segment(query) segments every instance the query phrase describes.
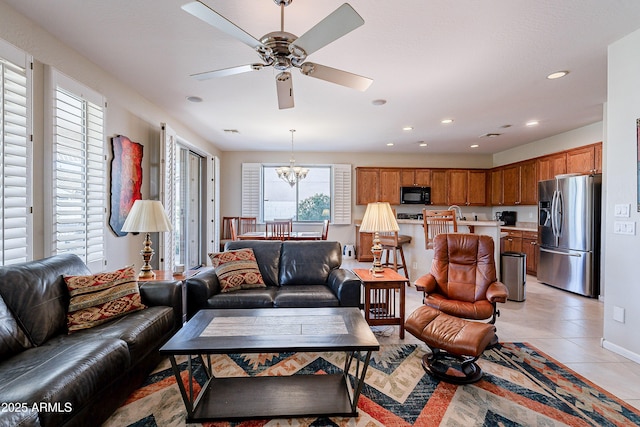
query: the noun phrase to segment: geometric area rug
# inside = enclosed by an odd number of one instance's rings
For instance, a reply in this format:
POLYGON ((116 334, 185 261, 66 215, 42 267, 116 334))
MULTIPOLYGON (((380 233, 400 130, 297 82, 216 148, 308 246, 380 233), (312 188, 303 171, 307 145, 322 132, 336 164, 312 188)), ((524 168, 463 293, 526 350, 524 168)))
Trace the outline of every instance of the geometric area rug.
MULTIPOLYGON (((482 380, 470 385, 454 385, 434 379, 423 371, 420 360, 427 350, 423 345, 383 345, 379 352, 374 352, 367 372, 366 383, 358 404, 358 418, 341 417, 253 420, 233 422, 214 422, 188 425, 211 427, 328 426, 526 426, 640 426, 640 412, 528 344, 524 343, 503 343, 485 352, 479 362, 484 372, 482 380)), ((150 376, 106 422, 105 427, 135 426, 164 427, 185 426, 185 409, 170 365, 165 361, 150 376)), ((215 376, 238 376, 312 374, 334 373, 343 366, 345 353, 282 353, 221 355, 211 356, 215 376)), ((204 381, 204 373, 200 367, 195 379, 201 385, 204 381)), ((181 369, 186 370, 186 363, 182 362, 181 369)))

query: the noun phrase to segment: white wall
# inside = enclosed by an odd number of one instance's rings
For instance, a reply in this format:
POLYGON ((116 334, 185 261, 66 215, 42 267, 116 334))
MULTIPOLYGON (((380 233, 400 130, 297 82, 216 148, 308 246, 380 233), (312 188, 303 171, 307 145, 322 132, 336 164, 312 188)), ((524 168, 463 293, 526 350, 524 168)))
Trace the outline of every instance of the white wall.
POLYGON ((640 216, 636 209, 637 203, 638 179, 637 175, 638 159, 636 127, 636 121, 640 116, 640 86, 638 82, 640 75, 640 31, 637 31, 609 46, 608 69, 608 98, 606 114, 606 143, 604 147, 606 174, 604 178, 605 200, 604 221, 605 227, 604 240, 605 244, 604 279, 606 287, 604 322, 604 346, 628 357, 640 363, 640 341, 638 332, 640 328, 640 278, 638 266, 640 250, 640 238, 637 230, 634 236, 613 234, 614 220, 622 220, 613 216, 614 204, 631 204, 631 216, 623 220, 635 222, 637 227, 640 216), (624 309, 624 323, 613 320, 614 308, 624 309))
MULTIPOLYGON (((219 155, 217 148, 209 142, 199 137, 164 111, 148 101, 131 88, 124 85, 96 65, 58 41, 43 29, 4 3, 0 1, 0 37, 33 56, 36 62, 34 66, 34 141, 33 145, 34 161, 34 259, 42 258, 45 254, 43 239, 45 211, 43 212, 44 201, 43 188, 49 181, 43 174, 44 130, 43 126, 44 116, 44 64, 49 64, 68 76, 104 95, 108 102, 106 118, 106 135, 108 139, 109 165, 111 160, 110 138, 116 135, 125 135, 144 146, 142 198, 149 198, 150 180, 154 178, 150 169, 150 160, 153 152, 157 153, 160 135, 160 123, 165 122, 174 128, 178 134, 195 146, 213 155, 219 155)), ((143 245, 144 235, 116 237, 106 223, 107 268, 118 268, 128 264, 142 265, 139 252, 143 245)))

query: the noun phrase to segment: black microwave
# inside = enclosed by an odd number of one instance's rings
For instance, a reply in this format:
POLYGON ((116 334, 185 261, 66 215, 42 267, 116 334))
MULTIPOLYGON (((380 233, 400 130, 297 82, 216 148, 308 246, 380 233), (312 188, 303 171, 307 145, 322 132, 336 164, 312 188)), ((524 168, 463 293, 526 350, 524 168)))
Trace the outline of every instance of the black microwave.
POLYGON ((426 187, 413 186, 411 187, 401 187, 401 204, 418 204, 427 205, 431 204, 431 187, 426 187))

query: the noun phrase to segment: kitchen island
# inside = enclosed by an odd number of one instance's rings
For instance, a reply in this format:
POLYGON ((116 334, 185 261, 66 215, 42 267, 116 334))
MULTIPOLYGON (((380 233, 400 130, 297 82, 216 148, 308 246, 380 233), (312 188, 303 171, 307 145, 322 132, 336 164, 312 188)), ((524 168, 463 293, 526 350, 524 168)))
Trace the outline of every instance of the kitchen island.
MULTIPOLYGON (((433 250, 427 250, 426 248, 423 224, 422 220, 408 219, 398 219, 397 221, 400 228, 399 234, 408 235, 412 237, 412 241, 404 246, 405 258, 410 271, 410 278, 412 282, 421 276, 429 272, 433 256, 433 250)), ((459 220, 457 223, 459 233, 472 233, 491 236, 494 241, 494 254, 496 266, 496 273, 499 277, 500 267, 500 242, 501 232, 500 227, 504 224, 500 221, 481 220, 475 221, 459 220)))

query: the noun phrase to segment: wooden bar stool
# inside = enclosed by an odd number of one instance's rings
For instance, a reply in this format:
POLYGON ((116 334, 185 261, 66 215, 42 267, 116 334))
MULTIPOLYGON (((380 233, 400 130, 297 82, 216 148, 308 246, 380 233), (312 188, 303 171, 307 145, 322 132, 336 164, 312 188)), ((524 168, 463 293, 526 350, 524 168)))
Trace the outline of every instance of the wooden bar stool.
POLYGON ((404 275, 409 281, 409 275, 406 263, 403 249, 403 245, 411 242, 412 237, 407 235, 399 235, 397 231, 392 233, 380 233, 380 243, 381 243, 385 260, 382 264, 382 266, 391 268, 397 272, 402 268, 404 271, 404 275), (390 254, 392 254, 392 262, 390 259, 390 254))

